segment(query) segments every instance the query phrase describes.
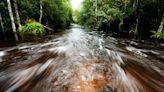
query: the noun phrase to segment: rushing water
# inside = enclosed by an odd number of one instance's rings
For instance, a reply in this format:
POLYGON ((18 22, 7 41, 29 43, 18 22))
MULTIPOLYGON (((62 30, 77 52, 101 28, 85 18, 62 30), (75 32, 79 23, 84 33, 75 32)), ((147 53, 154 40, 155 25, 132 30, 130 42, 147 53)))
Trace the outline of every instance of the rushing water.
POLYGON ((164 92, 164 47, 160 46, 155 46, 151 43, 144 43, 131 40, 123 39, 117 39, 106 36, 100 36, 99 34, 92 32, 89 33, 84 31, 81 27, 74 26, 70 29, 58 35, 49 37, 36 42, 23 43, 16 46, 10 47, 0 48, 0 92, 164 92))

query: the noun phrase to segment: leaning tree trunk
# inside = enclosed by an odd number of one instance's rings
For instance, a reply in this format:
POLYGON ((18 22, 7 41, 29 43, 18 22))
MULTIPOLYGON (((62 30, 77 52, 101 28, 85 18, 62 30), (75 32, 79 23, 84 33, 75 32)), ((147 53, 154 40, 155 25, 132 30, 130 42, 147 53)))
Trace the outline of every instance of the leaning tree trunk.
POLYGON ((40 0, 40 16, 39 21, 41 24, 43 13, 43 4, 42 6, 43 2, 44 1, 40 0))
POLYGON ((18 26, 18 30, 21 30, 21 24, 19 14, 17 3, 17 0, 13 0, 14 6, 15 11, 17 20, 18 26))
POLYGON ((12 11, 11 4, 10 0, 7 0, 8 9, 11 22, 12 26, 12 28, 15 38, 15 40, 18 41, 18 37, 16 33, 16 28, 13 15, 12 11))
POLYGON ((158 0, 158 7, 159 5, 158 10, 158 19, 156 20, 159 20, 159 26, 157 32, 161 32, 162 31, 164 27, 163 28, 164 24, 164 0, 158 0))
POLYGON ((163 17, 162 17, 160 25, 157 31, 157 32, 161 32, 162 31, 164 27, 163 28, 164 24, 164 14, 163 12, 163 17))
POLYGON ((5 32, 4 31, 4 27, 1 14, 0 12, 0 20, 2 31, 4 38, 5 41, 6 39, 5 32))

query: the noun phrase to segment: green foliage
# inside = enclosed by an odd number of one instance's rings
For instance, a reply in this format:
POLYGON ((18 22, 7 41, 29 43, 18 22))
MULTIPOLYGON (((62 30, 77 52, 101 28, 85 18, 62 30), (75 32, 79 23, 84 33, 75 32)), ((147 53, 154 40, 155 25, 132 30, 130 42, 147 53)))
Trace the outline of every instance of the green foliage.
POLYGON ((25 25, 22 26, 22 30, 19 30, 19 33, 22 35, 27 35, 40 36, 44 35, 46 33, 44 27, 39 23, 33 20, 30 20, 26 22, 25 25))
MULTIPOLYGON (((43 24, 53 29, 65 28, 69 26, 72 21, 72 14, 71 7, 69 1, 70 0, 42 0, 43 4, 43 9, 42 24, 43 24)), ((21 23, 24 24, 27 19, 36 19, 34 20, 39 21, 40 13, 40 0, 17 0, 17 1, 21 23)), ((2 15, 5 20, 3 21, 7 21, 4 25, 12 24, 10 22, 7 6, 7 4, 6 0, 1 0, 0 3, 0 10, 3 10, 1 11, 0 11, 2 15)), ((14 13, 14 8, 12 3, 12 5, 13 11, 14 13)), ((15 13, 14 16, 15 17, 16 17, 15 13)), ((11 4, 12 2, 12 0, 11 0, 11 4)), ((6 26, 5 28, 7 28, 6 26)))
POLYGON ((77 23, 78 22, 79 12, 80 11, 75 10, 73 11, 72 12, 72 17, 74 22, 77 23))
MULTIPOLYGON (((43 2, 43 12, 42 23, 45 25, 50 27, 51 28, 56 29, 60 28, 64 28, 70 25, 71 21, 72 21, 71 8, 68 0, 42 0, 43 2)), ((21 18, 22 20, 26 20, 28 18, 34 19, 38 21, 39 19, 40 11, 39 4, 40 4, 38 0, 18 0, 18 6, 19 4, 21 18)))
POLYGON ((154 34, 150 37, 160 39, 164 39, 164 30, 158 32, 154 31, 150 31, 154 34))
MULTIPOLYGON (((10 23, 11 25, 8 11, 7 4, 6 0, 0 0, 0 11, 2 18, 3 24, 4 22, 5 31, 9 31, 12 30, 11 27, 10 23)), ((1 29, 0 28, 0 30, 1 30, 1 29)))
MULTIPOLYGON (((42 0, 43 12, 42 20, 41 24, 42 24, 55 30, 58 29, 69 27, 71 22, 72 22, 72 12, 71 7, 69 1, 70 0, 42 0)), ((40 15, 40 0, 17 0, 17 2, 19 13, 21 24, 25 24, 27 19, 36 19, 34 20, 39 21, 40 15)), ((0 0, 0 12, 2 16, 2 20, 4 24, 5 31, 7 36, 8 35, 10 36, 6 38, 12 38, 13 34, 12 30, 11 23, 10 19, 7 5, 7 1, 5 0, 0 0)), ((16 15, 13 3, 13 0, 9 0, 11 1, 12 10, 14 15, 15 23, 17 28, 15 29, 18 29, 18 24, 16 19, 16 15)), ((0 36, 2 35, 0 31, 0 36)), ((1 28, 0 26, 0 30, 1 32, 1 28)))
POLYGON ((72 14, 71 7, 68 1, 69 0, 44 0, 43 11, 43 20, 47 26, 48 26, 55 29, 58 28, 64 28, 69 26, 72 21, 72 14))
MULTIPOLYGON (((73 20, 78 23, 83 25, 89 27, 93 28, 97 30, 103 30, 115 33, 127 32, 128 35, 133 29, 137 28, 138 34, 141 37, 150 38, 151 33, 150 30, 157 30, 161 21, 161 19, 164 9, 164 1, 162 0, 84 0, 83 5, 80 10, 81 11, 74 11, 72 10, 69 2, 71 0, 42 0, 43 4, 43 9, 42 24, 53 29, 65 28, 68 27, 73 20), (136 27, 136 19, 138 19, 138 27, 136 27), (72 13, 73 15, 73 19, 72 18, 72 13)), ((34 19, 39 22, 40 12, 40 0, 17 0, 18 7, 21 23, 26 25, 25 22, 28 19, 34 19)), ((6 0, 1 0, 0 3, 0 13, 2 14, 5 31, 5 32, 9 32, 12 33, 11 29, 11 25, 6 0)), ((151 37, 162 39, 163 30, 162 33, 157 32, 151 37)), ((16 21, 16 16, 13 5, 13 0, 11 0, 12 8, 14 16, 16 27, 18 27, 18 23, 16 21)))
POLYGON ((164 4, 163 0, 84 0, 82 9, 81 10, 78 16, 80 16, 76 19, 78 19, 79 24, 96 29, 97 30, 102 30, 119 34, 119 33, 126 32, 126 34, 127 34, 131 33, 135 35, 136 38, 137 34, 140 38, 150 38, 151 33, 150 30, 157 30, 161 21, 161 19, 164 9, 164 4), (132 33, 134 32, 138 33, 136 34, 132 33))
POLYGON ((79 16, 80 20, 79 21, 81 24, 93 26, 91 27, 95 28, 95 27, 99 28, 104 24, 110 25, 112 23, 116 20, 122 21, 125 18, 132 12, 132 7, 130 7, 130 2, 131 4, 130 0, 121 1, 119 0, 97 0, 97 2, 93 0, 84 0, 83 5, 83 7, 80 13, 80 18, 79 16))

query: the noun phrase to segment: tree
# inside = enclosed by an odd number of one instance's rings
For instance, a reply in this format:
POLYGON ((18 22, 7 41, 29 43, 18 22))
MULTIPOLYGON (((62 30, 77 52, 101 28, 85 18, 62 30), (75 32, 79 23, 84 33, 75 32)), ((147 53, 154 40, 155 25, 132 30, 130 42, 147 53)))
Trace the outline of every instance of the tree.
POLYGON ((126 0, 126 2, 123 0, 84 0, 83 5, 83 7, 80 14, 81 20, 79 21, 81 21, 85 20, 84 24, 85 24, 89 23, 88 24, 95 28, 96 26, 96 29, 100 29, 101 27, 105 25, 109 27, 110 25, 116 21, 118 21, 122 22, 124 18, 128 15, 131 7, 130 6, 130 2, 131 4, 130 0, 126 0))
POLYGON ((158 16, 160 17, 158 17, 160 21, 160 22, 157 32, 161 32, 162 31, 164 27, 163 28, 164 24, 164 1, 162 0, 158 0, 159 4, 158 2, 159 6, 158 11, 158 16))
POLYGON ((162 17, 160 25, 157 31, 157 32, 161 32, 162 31, 164 27, 163 28, 164 24, 164 14, 163 12, 163 17, 162 17))
POLYGON ((81 10, 79 14, 79 23, 85 26, 90 27, 96 30, 101 30, 112 33, 117 34, 121 34, 122 36, 122 33, 129 35, 131 37, 145 39, 149 39, 152 34, 151 30, 156 30, 162 27, 162 15, 164 11, 164 0, 84 0, 82 9, 81 10), (161 27, 158 26, 161 25, 161 27))
POLYGON ((17 3, 17 0, 13 0, 15 12, 17 20, 18 26, 18 30, 21 30, 21 24, 19 14, 17 3))
MULTIPOLYGON (((3 14, 3 24, 7 40, 8 39, 13 39, 13 32, 15 36, 14 39, 18 38, 16 35, 17 31, 21 29, 22 28, 24 28, 20 26, 23 25, 27 23, 27 20, 32 19, 36 20, 42 23, 46 29, 44 30, 47 30, 47 28, 50 28, 54 30, 52 32, 56 30, 57 29, 65 28, 69 26, 72 21, 72 12, 69 0, 0 0, 0 13, 3 14), (14 17, 13 15, 14 13, 14 17), (9 25, 10 24, 12 25, 9 25)), ((0 36, 3 35, 1 31, 0 33, 0 36)), ((3 39, 1 36, 0 39, 2 38, 3 39)))
POLYGON ((12 10, 11 4, 10 0, 7 0, 8 10, 11 22, 12 26, 12 28, 15 38, 16 41, 18 41, 18 37, 16 32, 16 28, 13 15, 12 10))
POLYGON ((164 26, 163 28, 164 24, 164 13, 160 23, 159 27, 157 31, 152 31, 153 33, 152 37, 151 35, 152 38, 163 39, 164 41, 164 28, 163 30, 164 26))
POLYGON ((6 40, 4 29, 4 23, 3 22, 1 12, 0 15, 0 20, 2 31, 3 35, 5 39, 3 40, 6 40))
POLYGON ((142 1, 138 0, 134 0, 133 5, 134 15, 135 21, 134 26, 135 24, 134 29, 132 26, 132 30, 129 32, 132 33, 135 35, 138 35, 138 31, 139 19, 139 14, 140 2, 142 1))
POLYGON ((41 23, 42 18, 43 14, 43 2, 44 1, 40 0, 40 13, 39 22, 41 23))

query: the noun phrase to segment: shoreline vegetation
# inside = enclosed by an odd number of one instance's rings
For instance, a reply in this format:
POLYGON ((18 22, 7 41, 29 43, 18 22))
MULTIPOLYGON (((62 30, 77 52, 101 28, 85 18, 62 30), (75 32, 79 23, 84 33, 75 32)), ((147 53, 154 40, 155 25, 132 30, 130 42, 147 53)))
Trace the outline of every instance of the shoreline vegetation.
POLYGON ((132 0, 134 1, 128 0, 123 1, 119 0, 83 0, 82 4, 78 10, 72 8, 70 0, 39 0, 41 1, 33 0, 0 0, 0 24, 1 22, 0 31, 0 41, 9 41, 13 39, 17 41, 22 39, 22 33, 27 32, 34 36, 38 36, 39 33, 41 36, 51 34, 57 32, 56 30, 69 28, 72 23, 78 24, 90 29, 97 31, 103 32, 107 35, 115 37, 134 39, 141 40, 145 40, 157 42, 164 42, 164 31, 163 27, 164 23, 164 0, 158 0, 157 1, 151 0, 132 0), (37 21, 35 23, 27 24, 29 20, 37 21), (42 31, 38 30, 38 24, 42 30, 42 31), (31 29, 29 28, 34 27, 31 29))

